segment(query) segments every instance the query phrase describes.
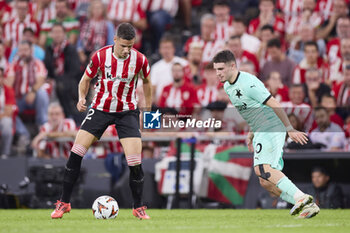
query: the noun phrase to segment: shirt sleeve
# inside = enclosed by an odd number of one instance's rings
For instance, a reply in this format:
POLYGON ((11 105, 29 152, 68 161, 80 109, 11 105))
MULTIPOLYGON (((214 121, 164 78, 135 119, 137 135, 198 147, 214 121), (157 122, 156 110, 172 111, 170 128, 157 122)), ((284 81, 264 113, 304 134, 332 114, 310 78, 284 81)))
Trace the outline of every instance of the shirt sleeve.
POLYGON ((144 55, 143 60, 143 65, 141 69, 141 78, 144 79, 148 77, 150 73, 150 67, 147 59, 144 55))
POLYGON ((99 66, 99 59, 97 54, 99 53, 97 52, 95 52, 91 58, 89 63, 85 70, 85 73, 88 77, 93 78, 94 78, 97 73, 99 66))
POLYGON ((254 77, 250 77, 251 81, 247 82, 246 91, 248 96, 253 99, 262 104, 266 104, 266 103, 272 96, 270 92, 268 91, 264 85, 258 78, 254 77))

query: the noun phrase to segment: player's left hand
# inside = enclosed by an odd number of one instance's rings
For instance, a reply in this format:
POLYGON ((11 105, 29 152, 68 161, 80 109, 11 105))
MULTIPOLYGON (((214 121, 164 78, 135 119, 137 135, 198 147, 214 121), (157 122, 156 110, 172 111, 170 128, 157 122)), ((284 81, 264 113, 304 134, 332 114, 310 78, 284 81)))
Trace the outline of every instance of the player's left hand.
POLYGON ((305 145, 307 143, 308 139, 307 134, 303 132, 298 131, 294 129, 292 130, 291 130, 287 132, 289 137, 294 141, 294 142, 299 143, 302 145, 305 145))

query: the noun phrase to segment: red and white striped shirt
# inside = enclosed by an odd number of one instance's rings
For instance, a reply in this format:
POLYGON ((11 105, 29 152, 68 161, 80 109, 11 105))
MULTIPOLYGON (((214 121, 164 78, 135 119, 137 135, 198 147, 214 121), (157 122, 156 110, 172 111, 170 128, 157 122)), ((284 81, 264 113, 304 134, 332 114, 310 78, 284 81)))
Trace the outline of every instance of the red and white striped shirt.
POLYGON ((34 13, 35 16, 34 16, 40 26, 41 25, 44 23, 48 22, 48 21, 56 18, 56 12, 55 5, 55 1, 51 1, 47 8, 42 9, 38 9, 38 5, 37 3, 33 3, 32 5, 32 9, 34 13))
POLYGON ((349 106, 350 104, 350 86, 345 83, 343 81, 337 84, 333 85, 333 89, 332 90, 334 95, 337 100, 337 106, 349 106))
POLYGON ((321 15, 317 12, 313 12, 310 17, 307 21, 305 20, 304 19, 303 15, 301 14, 298 16, 296 16, 292 17, 286 27, 286 30, 287 34, 292 34, 296 35, 300 33, 300 29, 301 25, 305 24, 309 24, 314 28, 315 28, 319 27, 322 23, 323 21, 321 15))
POLYGON ((281 10, 283 12, 285 21, 287 25, 288 25, 291 19, 296 16, 301 12, 302 12, 304 0, 277 0, 276 4, 276 8, 281 10))
MULTIPOLYGON (((299 63, 301 64, 297 65, 294 71, 293 76, 293 83, 296 84, 305 83, 306 79, 305 78, 305 74, 308 68, 312 68, 308 65, 305 58, 299 63)), ((322 57, 319 57, 317 61, 317 66, 316 68, 321 71, 322 75, 322 81, 324 82, 328 80, 329 80, 329 67, 328 63, 324 61, 322 57)))
POLYGON ((194 106, 195 107, 199 105, 197 94, 195 89, 192 85, 188 83, 184 83, 181 87, 176 87, 172 84, 169 85, 164 87, 163 91, 158 104, 159 107, 163 108, 167 107, 180 109, 179 114, 191 114, 193 110, 194 106))
POLYGON ((126 59, 117 58, 113 52, 115 47, 111 46, 107 46, 95 52, 91 59, 90 63, 87 67, 85 73, 88 77, 93 78, 98 74, 98 81, 95 87, 95 95, 92 104, 92 108, 102 111, 109 112, 119 112, 136 109, 137 105, 136 94, 136 87, 138 78, 144 79, 148 77, 150 72, 150 69, 147 58, 141 53, 132 48, 130 53, 126 59))
POLYGON ((145 18, 146 16, 145 12, 143 11, 141 7, 140 0, 131 0, 127 1, 123 0, 111 0, 110 2, 109 0, 108 11, 108 16, 110 20, 125 21, 133 22, 138 21, 141 19, 145 18))
POLYGON ((142 0, 141 2, 141 6, 144 11, 155 12, 153 11, 163 10, 167 12, 173 17, 175 16, 178 10, 179 5, 179 1, 177 0, 142 0))
POLYGON ((292 113, 297 116, 301 123, 302 122, 304 125, 304 129, 308 130, 311 128, 313 120, 312 113, 312 107, 309 105, 305 103, 304 103, 297 105, 293 103, 290 101, 286 102, 281 102, 281 105, 283 109, 284 109, 287 115, 292 114, 292 113))
POLYGON ((10 41, 12 44, 12 48, 16 47, 18 43, 22 40, 23 30, 26 28, 31 28, 34 32, 36 37, 38 37, 40 29, 38 22, 33 19, 30 15, 27 15, 27 16, 23 22, 20 22, 18 18, 15 18, 6 23, 4 29, 4 36, 6 41, 10 41))
MULTIPOLYGON (((285 23, 284 19, 278 16, 275 16, 270 24, 271 25, 273 26, 274 30, 278 32, 279 34, 283 36, 285 32, 285 23)), ((254 34, 258 29, 260 25, 260 21, 259 17, 256 18, 251 20, 248 27, 248 33, 250 34, 254 34)))
POLYGON ((184 51, 187 53, 189 51, 190 45, 193 42, 197 42, 201 43, 203 49, 202 58, 202 62, 210 62, 216 54, 218 52, 222 49, 223 49, 225 45, 223 41, 217 40, 209 41, 205 41, 198 35, 197 35, 189 38, 186 42, 184 47, 184 51))
POLYGON ((323 19, 325 20, 329 19, 330 16, 332 11, 333 5, 333 1, 335 0, 318 0, 317 3, 315 11, 319 11, 322 15, 323 19))
POLYGON ((328 41, 326 48, 328 59, 330 64, 334 64, 332 63, 336 62, 337 58, 341 58, 342 56, 341 57, 340 44, 341 46, 340 38, 336 37, 328 41))
POLYGON ((47 75, 47 70, 43 62, 37 59, 33 59, 33 61, 29 63, 25 63, 21 60, 16 61, 10 65, 7 75, 15 78, 13 87, 15 91, 16 97, 16 98, 20 98, 26 94, 31 91, 33 85, 35 84, 37 77, 46 77, 47 75))
MULTIPOLYGON (((58 158, 63 157, 67 158, 69 157, 70 151, 73 145, 73 140, 69 142, 62 143, 62 151, 60 151, 64 154, 60 154, 59 145, 59 143, 55 141, 49 141, 43 140, 39 142, 39 148, 46 151, 44 152, 50 155, 54 158, 58 158)), ((40 127, 40 132, 48 133, 55 132, 63 132, 74 131, 76 130, 76 126, 75 122, 71 119, 63 119, 59 125, 56 129, 53 129, 51 125, 47 122, 40 127)))
POLYGON ((202 84, 197 90, 197 94, 198 100, 202 107, 206 107, 208 104, 217 100, 218 91, 218 87, 216 86, 209 86, 205 84, 202 84))
POLYGON ((233 30, 232 23, 234 19, 233 16, 230 16, 228 20, 228 21, 220 23, 216 23, 215 39, 224 41, 228 40, 231 35, 233 32, 233 30))

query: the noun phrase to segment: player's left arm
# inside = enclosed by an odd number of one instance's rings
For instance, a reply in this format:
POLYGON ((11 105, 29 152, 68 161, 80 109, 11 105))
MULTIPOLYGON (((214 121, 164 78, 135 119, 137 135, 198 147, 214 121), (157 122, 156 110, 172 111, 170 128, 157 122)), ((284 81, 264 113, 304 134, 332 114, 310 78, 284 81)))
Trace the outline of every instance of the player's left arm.
POLYGON ((280 104, 275 98, 271 96, 267 101, 265 104, 273 109, 275 113, 279 118, 282 122, 286 128, 288 135, 292 140, 303 145, 307 143, 308 140, 307 135, 306 133, 295 130, 292 126, 289 120, 287 115, 280 104))
POLYGON ((151 110, 152 102, 152 85, 150 79, 150 75, 149 75, 144 79, 143 80, 143 89, 146 105, 147 106, 145 106, 147 110, 151 110))

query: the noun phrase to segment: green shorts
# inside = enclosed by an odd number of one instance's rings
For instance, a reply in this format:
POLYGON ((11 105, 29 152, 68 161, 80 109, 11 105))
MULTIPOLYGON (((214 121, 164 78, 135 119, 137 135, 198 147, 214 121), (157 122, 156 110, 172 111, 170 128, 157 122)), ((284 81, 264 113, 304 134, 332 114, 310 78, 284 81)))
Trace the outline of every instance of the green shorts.
POLYGON ((284 163, 282 158, 283 152, 283 148, 285 141, 286 136, 286 132, 256 132, 253 139, 254 153, 254 166, 262 164, 270 164, 272 168, 279 170, 283 170, 284 163))

